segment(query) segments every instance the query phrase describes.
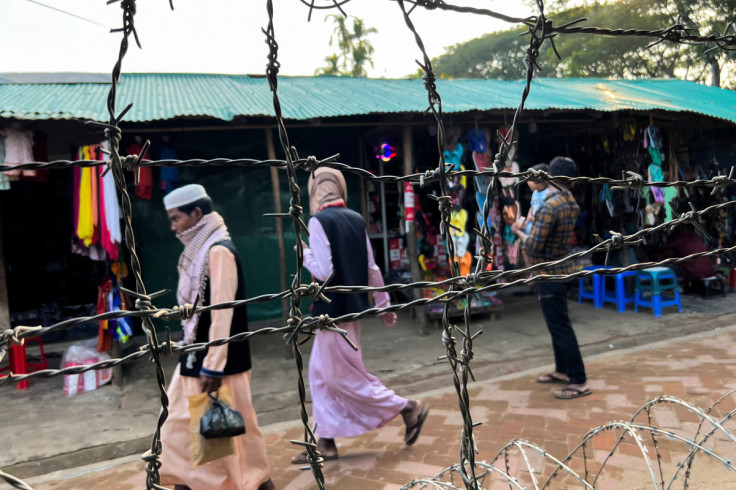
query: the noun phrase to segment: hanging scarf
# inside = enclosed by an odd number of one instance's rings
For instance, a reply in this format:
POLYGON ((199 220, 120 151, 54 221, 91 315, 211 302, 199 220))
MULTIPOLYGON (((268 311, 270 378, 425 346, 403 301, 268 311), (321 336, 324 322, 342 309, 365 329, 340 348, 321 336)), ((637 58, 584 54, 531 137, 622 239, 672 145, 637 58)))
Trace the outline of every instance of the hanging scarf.
MULTIPOLYGON (((203 216, 197 224, 176 235, 185 246, 178 265, 179 279, 177 297, 180 304, 193 304, 198 296, 203 300, 206 278, 209 271, 209 250, 211 246, 218 242, 231 239, 222 217, 217 212, 212 212, 203 216)), ((184 331, 184 344, 192 344, 196 337, 196 329, 200 314, 194 314, 191 318, 182 320, 182 324, 184 331)))

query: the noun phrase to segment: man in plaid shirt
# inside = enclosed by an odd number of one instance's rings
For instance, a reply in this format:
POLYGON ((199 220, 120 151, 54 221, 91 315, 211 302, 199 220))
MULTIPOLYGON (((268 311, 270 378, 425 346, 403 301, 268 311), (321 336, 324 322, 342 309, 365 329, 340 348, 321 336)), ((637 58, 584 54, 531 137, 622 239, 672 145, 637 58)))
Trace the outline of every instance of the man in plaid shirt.
MULTIPOLYGON (((555 362, 555 371, 538 377, 536 381, 540 383, 561 383, 567 386, 554 392, 555 397, 561 399, 572 399, 590 394, 582 358, 575 333, 568 315, 567 300, 568 281, 540 282, 536 284, 542 311, 552 340, 555 362)), ((571 252, 573 232, 580 210, 566 183, 554 182, 560 189, 550 186, 550 192, 535 215, 534 225, 528 236, 522 227, 513 226, 513 231, 519 238, 533 263, 554 262, 564 258, 571 252)), ((566 157, 555 157, 549 165, 549 176, 576 176, 576 166, 573 160, 566 157)), ((561 263, 548 266, 540 270, 540 275, 566 275, 574 272, 574 265, 570 260, 561 263)))

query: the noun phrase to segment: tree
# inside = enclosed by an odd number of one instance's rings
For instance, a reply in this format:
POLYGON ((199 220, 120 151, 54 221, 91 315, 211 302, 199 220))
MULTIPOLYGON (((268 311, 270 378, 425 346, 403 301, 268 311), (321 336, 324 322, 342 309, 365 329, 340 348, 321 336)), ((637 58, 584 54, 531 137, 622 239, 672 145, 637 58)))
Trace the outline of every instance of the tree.
POLYGON ((329 42, 331 47, 335 42, 339 51, 324 58, 327 65, 315 71, 317 76, 328 75, 363 77, 367 76, 366 69, 367 65, 373 66, 372 57, 374 53, 374 48, 371 42, 367 39, 369 35, 377 33, 377 29, 367 27, 362 19, 351 16, 347 18, 340 15, 328 15, 324 21, 332 20, 335 24, 334 30, 329 42), (352 19, 352 31, 348 26, 348 19, 352 19))
MULTIPOLYGON (((557 60, 550 44, 546 44, 538 59, 544 70, 538 76, 638 78, 643 77, 681 78, 702 82, 710 79, 712 84, 719 85, 722 73, 725 85, 736 87, 736 51, 710 50, 713 45, 677 45, 665 42, 647 48, 656 38, 640 36, 606 36, 586 34, 559 34, 554 41, 563 60, 557 60)), ((617 28, 652 30, 667 28, 675 23, 678 16, 686 27, 694 27, 692 34, 706 35, 723 33, 728 23, 735 20, 736 0, 650 0, 646 3, 635 0, 621 0, 604 3, 595 2, 569 7, 569 0, 548 1, 546 12, 556 26, 585 17, 586 21, 578 25, 617 28), (555 13, 554 8, 562 8, 555 13)), ((524 68, 523 59, 528 42, 528 36, 519 36, 520 28, 490 34, 450 48, 432 62, 437 72, 448 77, 517 79, 522 77, 524 68)))

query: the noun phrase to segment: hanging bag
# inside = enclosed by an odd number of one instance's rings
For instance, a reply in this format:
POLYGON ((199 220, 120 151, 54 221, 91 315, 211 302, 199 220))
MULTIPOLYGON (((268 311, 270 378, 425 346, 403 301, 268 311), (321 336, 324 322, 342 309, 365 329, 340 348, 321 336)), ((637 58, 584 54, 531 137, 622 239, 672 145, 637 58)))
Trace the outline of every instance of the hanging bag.
POLYGON ((232 437, 244 434, 246 431, 243 416, 238 410, 232 408, 224 401, 207 393, 212 403, 210 408, 202 417, 200 421, 200 434, 206 439, 212 439, 232 437))

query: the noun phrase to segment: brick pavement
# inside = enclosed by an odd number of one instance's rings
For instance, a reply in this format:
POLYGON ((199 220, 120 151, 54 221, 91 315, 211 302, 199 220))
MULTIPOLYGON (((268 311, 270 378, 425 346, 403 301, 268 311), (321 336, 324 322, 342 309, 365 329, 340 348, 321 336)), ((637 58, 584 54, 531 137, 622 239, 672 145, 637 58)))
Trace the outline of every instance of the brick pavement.
MULTIPOLYGON (((578 445, 589 430, 612 421, 627 420, 650 399, 667 394, 707 410, 723 395, 736 387, 736 326, 717 331, 594 357, 586 362, 593 395, 570 401, 557 400, 550 394, 556 386, 534 384, 534 377, 544 371, 538 369, 491 380, 479 380, 469 388, 473 419, 484 423, 475 430, 480 460, 491 460, 513 438, 521 438, 544 448, 550 454, 561 460, 578 445)), ((415 478, 434 476, 457 460, 461 421, 448 368, 447 382, 450 388, 422 394, 421 398, 432 407, 422 435, 411 449, 402 444, 403 426, 399 418, 383 428, 360 437, 338 440, 340 460, 325 463, 326 488, 358 490, 367 489, 396 489, 415 478)), ((138 458, 131 457, 112 462, 100 463, 89 468, 70 470, 27 480, 37 489, 116 488, 122 490, 140 488, 144 481, 143 465, 138 458)), ((300 450, 288 442, 303 437, 300 427, 292 422, 264 427, 273 477, 278 489, 291 490, 316 487, 311 473, 289 464, 289 458, 300 450)), ((607 462, 595 486, 598 490, 656 488, 639 449, 631 438, 626 438, 607 462)), ((736 473, 702 455, 695 457, 691 478, 692 489, 736 488, 736 473)), ((569 465, 583 475, 586 468, 592 474, 599 469, 613 447, 620 430, 607 430, 594 437, 586 446, 584 460, 580 448, 569 465)), ((652 408, 653 424, 686 437, 694 437, 700 420, 682 407, 669 403, 652 408)), ((643 437, 642 441, 654 463, 654 480, 662 479, 656 467, 657 452, 662 461, 664 480, 668 484, 676 466, 687 454, 682 443, 658 436, 656 452, 651 437, 643 437)), ((534 451, 527 451, 529 464, 535 471, 530 474, 518 450, 510 450, 508 459, 510 472, 523 484, 533 487, 531 474, 542 484, 555 468, 534 451)), ((720 433, 706 444, 728 460, 736 457, 736 444, 720 433)), ((736 397, 730 395, 712 410, 716 419, 736 408, 736 397)), ((574 478, 558 476, 550 488, 581 488, 574 478)), ((484 482, 484 489, 510 488, 500 478, 490 475, 484 482)), ((646 414, 641 414, 636 420, 646 425, 646 414)), ((733 422, 724 425, 736 433, 733 422)), ((455 482, 459 488, 465 488, 455 475, 455 482)), ((503 456, 497 463, 504 469, 503 456)), ((699 433, 710 430, 709 423, 699 433)))

